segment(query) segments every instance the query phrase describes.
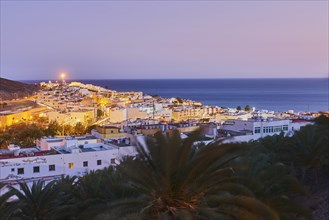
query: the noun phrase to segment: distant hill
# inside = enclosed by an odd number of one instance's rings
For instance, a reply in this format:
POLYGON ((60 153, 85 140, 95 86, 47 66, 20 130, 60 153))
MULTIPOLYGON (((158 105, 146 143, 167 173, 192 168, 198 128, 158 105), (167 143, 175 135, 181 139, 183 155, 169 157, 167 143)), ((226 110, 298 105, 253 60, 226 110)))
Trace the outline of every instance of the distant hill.
POLYGON ((39 90, 39 86, 37 85, 32 84, 28 84, 16 81, 10 80, 3 78, 0 77, 0 100, 8 100, 12 99, 21 98, 31 95, 39 90))

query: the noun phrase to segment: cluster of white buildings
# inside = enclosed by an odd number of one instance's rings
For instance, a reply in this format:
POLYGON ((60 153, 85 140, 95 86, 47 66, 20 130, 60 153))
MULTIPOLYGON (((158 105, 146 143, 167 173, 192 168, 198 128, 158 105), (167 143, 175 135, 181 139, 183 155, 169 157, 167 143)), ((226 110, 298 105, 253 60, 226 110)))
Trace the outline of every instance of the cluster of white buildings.
POLYGON ((78 82, 71 82, 70 84, 42 83, 43 89, 38 95, 38 102, 53 109, 47 112, 48 121, 56 120, 60 123, 69 123, 73 125, 80 122, 86 125, 96 124, 117 123, 126 123, 130 120, 150 119, 168 123, 173 122, 195 121, 204 122, 214 122, 220 124, 228 120, 247 120, 253 117, 257 116, 269 118, 289 118, 297 115, 292 112, 285 114, 268 111, 255 111, 254 107, 251 111, 247 112, 234 109, 225 109, 215 106, 206 106, 199 102, 177 98, 164 98, 157 96, 152 97, 141 92, 118 92, 89 84, 85 84, 78 82))
POLYGON ((133 156, 137 154, 135 147, 138 141, 143 141, 145 136, 153 135, 157 132, 169 132, 173 130, 179 130, 183 139, 189 133, 199 128, 203 128, 205 144, 220 138, 224 143, 235 142, 252 141, 270 135, 280 134, 291 135, 301 127, 311 123, 305 119, 292 119, 297 117, 292 113, 277 113, 266 111, 253 111, 248 112, 203 105, 198 102, 176 98, 164 98, 145 95, 141 92, 117 92, 89 84, 84 84, 77 82, 57 84, 59 83, 51 83, 41 83, 44 89, 38 93, 38 102, 50 108, 46 113, 49 121, 55 120, 61 124, 69 123, 73 125, 80 122, 86 125, 97 124, 96 128, 91 131, 91 135, 76 137, 69 136, 63 137, 46 137, 36 141, 36 147, 22 149, 18 146, 10 145, 8 149, 0 149, 0 182, 16 186, 18 182, 23 181, 31 184, 34 180, 42 179, 47 181, 59 178, 63 175, 82 176, 91 171, 117 165, 124 156, 133 156), (101 118, 98 112, 102 113, 101 118))
POLYGON ((93 136, 69 137, 55 137, 43 138, 37 141, 37 147, 21 149, 19 146, 11 145, 6 149, 0 149, 0 182, 17 187, 19 182, 24 182, 31 184, 35 181, 40 179, 48 181, 59 178, 63 175, 78 176, 82 176, 91 171, 106 168, 104 167, 115 166, 120 163, 121 159, 125 156, 133 156, 137 154, 136 148, 130 144, 129 138, 125 140, 118 138, 111 141, 104 141, 93 136))
POLYGON ((173 121, 177 122, 189 120, 214 119, 216 115, 220 113, 221 107, 205 106, 198 102, 176 98, 163 98, 158 96, 154 97, 145 95, 141 92, 118 92, 89 84, 85 84, 78 82, 71 82, 69 85, 64 82, 62 84, 48 82, 50 83, 41 83, 42 89, 38 94, 37 102, 52 109, 46 112, 49 121, 56 120, 60 123, 67 123, 74 125, 79 122, 88 125, 95 123, 97 124, 97 120, 107 119, 106 122, 115 123, 125 122, 130 119, 152 119, 164 122, 169 122, 173 121))
POLYGON ((49 121, 56 121, 61 124, 66 123, 73 125, 80 123, 88 125, 93 123, 97 115, 97 111, 94 107, 94 104, 88 105, 82 104, 86 101, 86 97, 92 94, 88 89, 71 86, 64 84, 52 83, 42 83, 43 89, 38 93, 37 102, 41 105, 49 107, 45 114, 49 121))

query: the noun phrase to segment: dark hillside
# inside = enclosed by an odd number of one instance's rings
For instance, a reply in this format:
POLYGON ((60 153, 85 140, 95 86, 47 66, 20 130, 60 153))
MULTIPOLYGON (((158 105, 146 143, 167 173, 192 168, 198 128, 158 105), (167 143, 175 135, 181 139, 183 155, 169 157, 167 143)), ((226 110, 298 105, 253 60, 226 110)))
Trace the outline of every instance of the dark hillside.
POLYGON ((5 100, 15 99, 20 98, 31 95, 39 89, 39 86, 31 84, 26 84, 21 82, 10 80, 3 78, 0 77, 0 99, 5 100))

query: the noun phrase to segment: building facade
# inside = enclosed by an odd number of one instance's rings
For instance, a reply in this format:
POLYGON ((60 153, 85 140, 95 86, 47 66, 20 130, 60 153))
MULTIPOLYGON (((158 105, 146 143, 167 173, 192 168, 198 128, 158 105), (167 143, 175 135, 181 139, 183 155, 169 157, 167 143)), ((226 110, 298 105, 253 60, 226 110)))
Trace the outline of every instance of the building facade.
MULTIPOLYGON (((49 181, 59 178, 63 175, 76 176, 82 176, 93 170, 104 169, 105 167, 114 166, 120 163, 121 159, 125 156, 135 156, 137 152, 134 146, 123 144, 118 145, 110 143, 105 143, 93 137, 67 137, 63 138, 58 138, 58 140, 55 138, 44 139, 39 142, 39 147, 33 148, 21 149, 17 146, 10 146, 9 150, 3 149, 0 150, 0 182, 17 187, 19 182, 25 182, 31 185, 34 181, 42 179, 42 180, 49 181)), ((0 195, 6 191, 4 188, 0 195)))

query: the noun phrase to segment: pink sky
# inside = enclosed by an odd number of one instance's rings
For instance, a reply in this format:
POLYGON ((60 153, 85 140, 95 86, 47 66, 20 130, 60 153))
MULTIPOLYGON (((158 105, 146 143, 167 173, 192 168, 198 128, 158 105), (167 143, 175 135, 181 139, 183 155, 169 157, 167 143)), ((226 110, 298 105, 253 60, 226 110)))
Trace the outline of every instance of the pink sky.
POLYGON ((219 78, 328 77, 328 1, 222 1, 190 2, 186 1, 152 2, 144 1, 134 2, 98 1, 94 2, 74 1, 47 1, 43 2, 35 1, 1 1, 1 63, 0 68, 1 77, 16 79, 42 79, 55 78, 61 70, 67 71, 71 78, 80 79, 147 78, 219 78))

